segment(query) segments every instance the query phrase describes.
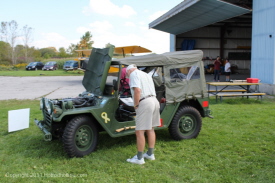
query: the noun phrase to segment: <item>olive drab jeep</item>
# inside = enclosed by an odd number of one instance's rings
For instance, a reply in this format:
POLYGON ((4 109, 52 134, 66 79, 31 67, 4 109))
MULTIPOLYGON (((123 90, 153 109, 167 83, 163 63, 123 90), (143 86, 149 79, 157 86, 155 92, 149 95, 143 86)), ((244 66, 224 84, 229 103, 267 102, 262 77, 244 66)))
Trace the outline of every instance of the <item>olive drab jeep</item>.
POLYGON ((155 85, 156 97, 160 103, 161 125, 154 129, 159 130, 168 128, 172 138, 176 140, 196 138, 200 132, 202 124, 202 117, 211 117, 210 112, 206 87, 202 57, 203 53, 199 50, 173 52, 161 54, 151 54, 143 56, 135 56, 112 60, 112 56, 114 49, 113 45, 112 47, 101 49, 93 48, 86 69, 82 83, 86 90, 81 94, 74 98, 54 99, 42 98, 39 105, 43 115, 43 120, 35 120, 36 125, 43 131, 45 140, 50 141, 54 139, 62 139, 64 148, 69 157, 81 157, 89 154, 95 150, 100 137, 98 132, 105 131, 112 137, 118 137, 127 135, 131 135, 135 133, 135 112, 130 92, 125 91, 130 87, 125 87, 122 81, 122 69, 128 65, 132 64, 136 64, 138 69, 142 70, 152 76, 155 85))

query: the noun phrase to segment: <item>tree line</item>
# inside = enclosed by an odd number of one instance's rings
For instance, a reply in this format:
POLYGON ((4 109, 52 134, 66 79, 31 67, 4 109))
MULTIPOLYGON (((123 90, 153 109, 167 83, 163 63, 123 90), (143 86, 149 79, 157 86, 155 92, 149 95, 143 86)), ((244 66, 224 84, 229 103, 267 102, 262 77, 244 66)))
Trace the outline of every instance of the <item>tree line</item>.
POLYGON ((42 61, 43 59, 56 58, 60 58, 75 57, 79 55, 74 50, 81 49, 91 49, 94 42, 92 40, 92 36, 91 32, 87 31, 80 39, 79 43, 74 44, 72 43, 66 48, 62 47, 57 50, 55 47, 39 48, 35 48, 34 46, 30 46, 30 44, 33 40, 33 35, 34 29, 26 25, 21 28, 20 29, 18 23, 14 20, 8 22, 1 22, 0 33, 0 63, 9 64, 15 65, 19 63, 28 63, 34 61, 42 61))

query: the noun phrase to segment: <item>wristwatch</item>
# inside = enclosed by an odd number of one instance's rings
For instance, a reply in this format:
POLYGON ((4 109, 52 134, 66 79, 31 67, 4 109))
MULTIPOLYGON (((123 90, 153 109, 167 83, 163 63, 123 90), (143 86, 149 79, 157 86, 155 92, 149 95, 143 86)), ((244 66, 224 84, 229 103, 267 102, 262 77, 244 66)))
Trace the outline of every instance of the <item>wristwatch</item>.
POLYGON ((140 105, 136 105, 134 107, 136 108, 140 105))

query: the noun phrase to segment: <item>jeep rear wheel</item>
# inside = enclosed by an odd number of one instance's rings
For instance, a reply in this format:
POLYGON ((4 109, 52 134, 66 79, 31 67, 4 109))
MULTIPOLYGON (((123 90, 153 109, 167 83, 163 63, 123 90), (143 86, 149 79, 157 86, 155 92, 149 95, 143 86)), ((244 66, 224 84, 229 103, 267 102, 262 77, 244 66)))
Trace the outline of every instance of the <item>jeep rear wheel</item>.
POLYGON ((78 116, 74 118, 67 124, 67 125, 64 131, 63 138, 62 136, 64 148, 69 157, 82 157, 89 154, 95 150, 98 142, 98 131, 97 127, 93 122, 93 121, 90 117, 86 116, 78 116))
POLYGON ((184 107, 180 107, 178 111, 176 113, 170 125, 169 126, 169 132, 172 138, 176 140, 178 140, 196 138, 200 132, 202 124, 202 121, 200 113, 194 108, 189 106, 182 106, 184 107))

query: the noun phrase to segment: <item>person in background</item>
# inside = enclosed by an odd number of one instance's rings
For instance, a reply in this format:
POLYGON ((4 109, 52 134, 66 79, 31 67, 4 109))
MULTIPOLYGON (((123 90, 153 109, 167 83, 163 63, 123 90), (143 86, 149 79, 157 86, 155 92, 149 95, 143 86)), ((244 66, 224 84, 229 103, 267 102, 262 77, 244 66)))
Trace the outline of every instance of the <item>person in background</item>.
POLYGON ((230 64, 228 59, 226 59, 225 69, 224 72, 225 70, 226 81, 230 82, 228 81, 230 81, 230 75, 231 71, 230 67, 231 69, 231 64, 230 64))
POLYGON ((214 62, 213 65, 214 63, 214 81, 218 81, 219 83, 220 78, 218 77, 220 77, 219 73, 220 75, 220 71, 221 63, 219 55, 214 62))
POLYGON ((119 89, 122 93, 122 95, 127 96, 128 96, 130 91, 129 82, 129 78, 126 77, 126 67, 122 68, 122 70, 120 80, 120 87, 119 89))
POLYGON ((127 67, 126 73, 130 80, 130 87, 136 113, 136 119, 135 117, 136 124, 135 133, 136 131, 137 147, 137 155, 130 159, 127 159, 127 162, 138 164, 145 164, 144 158, 151 160, 155 160, 154 152, 154 148, 156 139, 154 128, 155 127, 160 125, 160 115, 159 111, 160 107, 158 100, 156 98, 156 94, 153 80, 151 76, 144 72, 137 69, 136 65, 132 64, 127 67), (145 137, 145 132, 148 139, 148 151, 143 154, 146 142, 145 137))

